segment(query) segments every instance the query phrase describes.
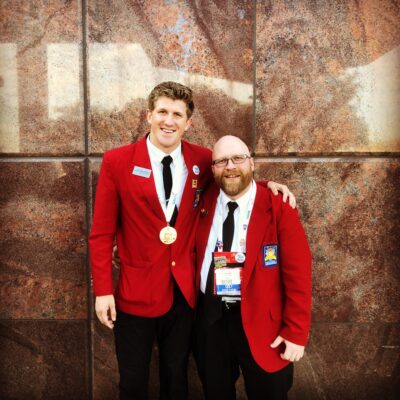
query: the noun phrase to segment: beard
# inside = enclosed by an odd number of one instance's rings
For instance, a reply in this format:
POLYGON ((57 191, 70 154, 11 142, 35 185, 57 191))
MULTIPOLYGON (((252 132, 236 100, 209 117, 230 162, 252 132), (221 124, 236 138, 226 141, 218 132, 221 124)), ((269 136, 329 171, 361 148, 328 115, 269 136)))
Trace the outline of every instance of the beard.
POLYGON ((243 192, 250 184, 253 178, 253 174, 251 170, 243 172, 243 171, 238 170, 234 172, 226 172, 215 178, 215 180, 219 187, 229 196, 236 196, 243 192), (236 175, 239 177, 235 179, 226 178, 230 175, 236 175))

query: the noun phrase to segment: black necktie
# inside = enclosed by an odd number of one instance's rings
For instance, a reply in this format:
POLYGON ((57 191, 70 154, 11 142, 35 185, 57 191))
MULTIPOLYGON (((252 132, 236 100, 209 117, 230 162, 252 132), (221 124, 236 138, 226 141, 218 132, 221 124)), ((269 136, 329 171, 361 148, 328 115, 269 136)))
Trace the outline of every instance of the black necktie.
MULTIPOLYGON (((221 301, 219 297, 214 294, 214 261, 212 260, 209 270, 206 284, 204 304, 206 317, 210 325, 216 321, 222 316, 221 301)), ((228 202, 228 206, 229 210, 228 215, 225 220, 223 224, 223 251, 230 251, 231 249, 234 233, 234 212, 238 205, 236 202, 228 202)))
MULTIPOLYGON (((171 193, 172 187, 172 175, 170 165, 173 161, 172 157, 169 155, 164 157, 162 161, 161 161, 163 165, 163 179, 165 195, 166 203, 166 207, 168 204, 171 193)), ((170 221, 169 225, 173 227, 175 224, 177 216, 177 212, 178 212, 176 205, 175 206, 174 211, 170 221)))
POLYGON ((229 202, 227 203, 229 210, 228 215, 224 222, 223 227, 223 250, 226 251, 230 251, 231 249, 233 239, 234 231, 234 212, 238 205, 236 202, 229 202))

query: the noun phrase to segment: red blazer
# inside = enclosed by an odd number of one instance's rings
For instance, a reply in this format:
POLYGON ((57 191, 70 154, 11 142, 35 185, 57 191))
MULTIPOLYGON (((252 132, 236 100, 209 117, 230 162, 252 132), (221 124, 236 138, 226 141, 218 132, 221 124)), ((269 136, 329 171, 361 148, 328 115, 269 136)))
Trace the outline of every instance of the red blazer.
POLYGON ((148 177, 139 176, 132 173, 135 166, 152 170, 146 143, 146 136, 136 143, 108 151, 104 155, 97 187, 93 221, 89 240, 94 292, 96 296, 113 294, 112 269, 112 249, 116 235, 121 265, 119 278, 115 293, 117 309, 130 314, 150 317, 159 316, 167 312, 173 303, 173 276, 190 306, 194 308, 195 298, 195 255, 194 251, 195 229, 198 219, 200 207, 198 203, 201 192, 211 180, 211 150, 182 141, 182 150, 188 174, 175 226, 178 234, 176 242, 170 245, 163 244, 159 238, 159 232, 166 224, 165 217, 158 199, 153 174, 148 177), (197 176, 193 170, 194 165, 200 171, 197 176))
MULTIPOLYGON (((311 255, 304 230, 299 219, 297 210, 292 210, 287 203, 283 203, 281 195, 275 196, 266 188, 257 183, 257 192, 247 234, 246 258, 242 276, 242 292, 241 313, 244 330, 254 359, 266 372, 273 372, 281 369, 289 363, 281 359, 282 347, 273 350, 270 345, 278 335, 299 345, 306 345, 310 323, 311 301, 311 255), (264 267, 264 245, 278 245, 278 266, 264 267)), ((196 238, 197 264, 196 285, 199 289, 200 279, 200 271, 213 219, 219 188, 213 184, 203 197, 201 214, 196 238)))

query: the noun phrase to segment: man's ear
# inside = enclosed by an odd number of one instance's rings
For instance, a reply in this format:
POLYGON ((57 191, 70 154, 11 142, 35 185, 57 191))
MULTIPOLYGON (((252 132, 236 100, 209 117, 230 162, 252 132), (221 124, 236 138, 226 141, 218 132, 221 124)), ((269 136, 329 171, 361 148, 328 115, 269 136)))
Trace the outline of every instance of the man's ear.
POLYGON ((255 167, 254 160, 251 156, 250 161, 251 169, 254 173, 255 167))
POLYGON ((192 119, 191 117, 187 120, 185 130, 186 132, 190 127, 192 124, 192 119))
POLYGON ((151 124, 152 118, 152 112, 151 110, 147 110, 146 113, 146 118, 148 123, 151 124))

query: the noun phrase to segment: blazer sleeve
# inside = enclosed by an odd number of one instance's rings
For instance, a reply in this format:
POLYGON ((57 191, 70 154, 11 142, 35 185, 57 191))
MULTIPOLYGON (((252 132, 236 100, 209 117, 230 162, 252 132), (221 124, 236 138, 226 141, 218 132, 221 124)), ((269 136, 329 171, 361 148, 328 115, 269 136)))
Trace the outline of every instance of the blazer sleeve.
POLYGON ((95 200, 94 215, 89 239, 91 268, 93 280, 93 288, 96 296, 108 295, 113 293, 112 268, 112 251, 116 232, 119 209, 119 197, 112 168, 107 151, 104 155, 97 185, 95 200))
POLYGON ((281 212, 277 214, 278 238, 280 249, 280 259, 283 287, 283 327, 280 333, 282 337, 294 343, 305 346, 307 340, 309 331, 311 315, 311 252, 307 240, 306 235, 300 220, 297 209, 291 209, 289 205, 281 202, 280 206, 281 212))

